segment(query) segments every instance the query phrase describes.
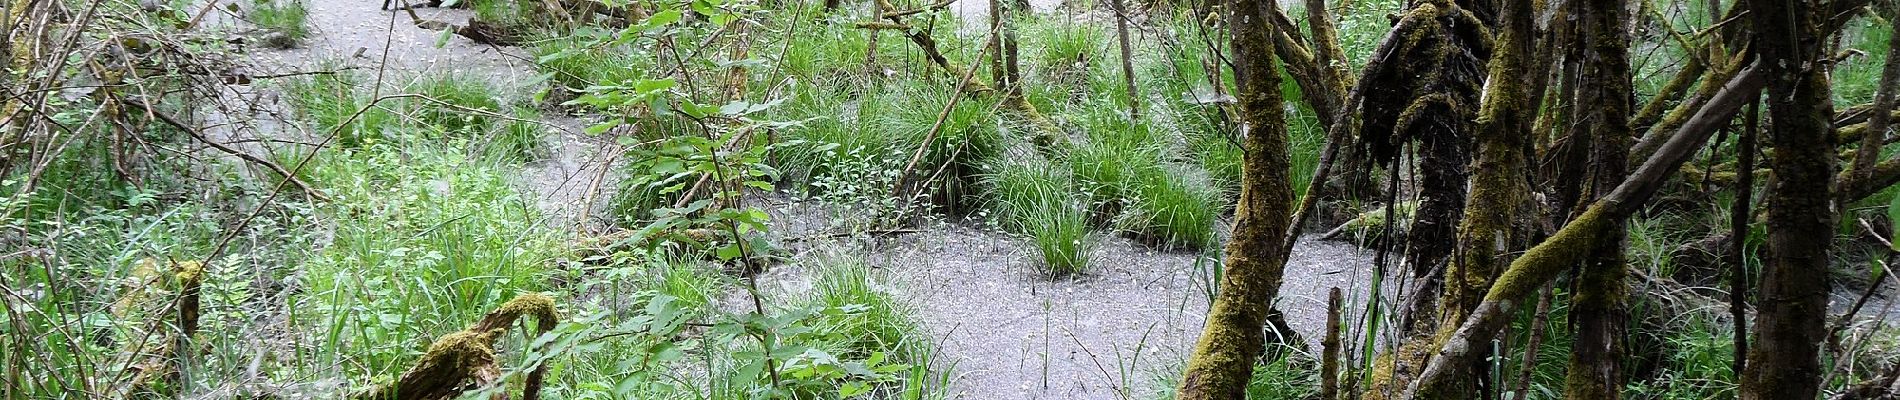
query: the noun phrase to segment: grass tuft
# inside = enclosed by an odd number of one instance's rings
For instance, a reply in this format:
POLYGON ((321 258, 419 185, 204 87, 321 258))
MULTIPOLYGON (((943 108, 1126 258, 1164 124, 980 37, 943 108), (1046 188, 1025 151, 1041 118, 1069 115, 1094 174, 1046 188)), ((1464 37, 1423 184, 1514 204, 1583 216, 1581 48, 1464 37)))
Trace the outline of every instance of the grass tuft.
POLYGON ((267 46, 280 49, 287 49, 296 47, 309 37, 311 33, 308 21, 308 11, 303 0, 254 0, 250 9, 245 18, 258 27, 270 33, 262 41, 267 46))
POLYGON ((1005 230, 1028 236, 1037 252, 1039 264, 1045 273, 1058 276, 1085 272, 1089 265, 1088 253, 1097 244, 1088 227, 1088 213, 1072 195, 1076 190, 1067 171, 1061 170, 1042 162, 1014 163, 1003 163, 988 177, 988 185, 996 199, 995 204, 1005 230))

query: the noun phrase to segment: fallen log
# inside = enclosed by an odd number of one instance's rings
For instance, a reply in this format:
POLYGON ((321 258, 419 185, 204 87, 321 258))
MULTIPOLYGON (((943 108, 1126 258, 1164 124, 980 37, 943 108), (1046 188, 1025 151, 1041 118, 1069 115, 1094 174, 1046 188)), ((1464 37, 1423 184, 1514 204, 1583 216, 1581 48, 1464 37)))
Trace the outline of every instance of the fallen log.
MULTIPOLYGON (((534 318, 541 333, 552 330, 558 319, 551 297, 539 294, 522 294, 500 306, 466 329, 445 335, 436 340, 416 363, 395 381, 352 396, 356 400, 447 400, 460 398, 464 393, 496 384, 503 377, 495 355, 494 345, 497 339, 521 318, 534 318)), ((537 400, 546 368, 543 364, 528 374, 521 398, 525 400, 537 400)), ((499 394, 494 397, 498 400, 506 397, 499 394)))

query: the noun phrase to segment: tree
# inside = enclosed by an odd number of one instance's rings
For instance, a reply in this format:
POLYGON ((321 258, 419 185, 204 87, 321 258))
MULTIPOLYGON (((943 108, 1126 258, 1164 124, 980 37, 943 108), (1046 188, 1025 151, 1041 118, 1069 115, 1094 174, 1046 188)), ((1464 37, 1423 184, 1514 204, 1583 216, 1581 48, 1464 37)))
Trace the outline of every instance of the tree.
MULTIPOLYGON (((1583 125, 1576 131, 1588 133, 1576 139, 1589 140, 1590 185, 1585 192, 1586 199, 1596 200, 1607 196, 1627 175, 1627 159, 1633 131, 1629 124, 1633 104, 1631 67, 1628 53, 1629 35, 1625 28, 1626 8, 1619 2, 1574 2, 1581 29, 1581 42, 1572 44, 1582 50, 1582 79, 1590 84, 1579 88, 1575 123, 1583 125)), ((1624 222, 1607 221, 1608 227, 1593 253, 1583 259, 1577 281, 1571 314, 1575 328, 1565 386, 1565 399, 1618 399, 1622 388, 1621 359, 1627 320, 1625 305, 1628 269, 1625 257, 1624 222)))
POLYGON ((1768 234, 1753 342, 1743 376, 1740 399, 1815 399, 1821 386, 1820 347, 1825 340, 1825 319, 1827 315, 1829 248, 1834 237, 1831 186, 1835 164, 1835 136, 1831 118, 1833 114, 1823 22, 1832 12, 1819 2, 1791 0, 1752 0, 1750 4, 1755 32, 1752 39, 1767 72, 1770 143, 1775 151, 1769 160, 1774 176, 1765 196, 1768 234))
POLYGON ((1264 350, 1268 338, 1264 328, 1276 314, 1273 303, 1281 285, 1282 274, 1289 252, 1280 245, 1288 231, 1294 200, 1289 180, 1289 141, 1280 86, 1280 72, 1273 59, 1274 50, 1269 23, 1263 18, 1277 7, 1273 1, 1247 0, 1227 0, 1228 20, 1232 33, 1233 62, 1243 134, 1244 164, 1242 168, 1242 188, 1235 211, 1233 235, 1225 249, 1225 270, 1203 332, 1189 361, 1178 394, 1184 400, 1243 398, 1254 364, 1264 350))

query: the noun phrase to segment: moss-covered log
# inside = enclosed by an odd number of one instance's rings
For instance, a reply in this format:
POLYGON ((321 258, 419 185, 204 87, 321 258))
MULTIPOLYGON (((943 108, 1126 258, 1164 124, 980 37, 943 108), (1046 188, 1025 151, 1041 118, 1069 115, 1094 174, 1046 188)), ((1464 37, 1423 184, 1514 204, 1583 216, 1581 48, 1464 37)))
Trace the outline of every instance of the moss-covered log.
POLYGON ((1643 105, 1631 121, 1632 126, 1648 126, 1659 121, 1662 117, 1669 104, 1685 95, 1690 87, 1704 76, 1708 70, 1707 65, 1707 57, 1688 57, 1682 68, 1658 90, 1656 95, 1643 105))
MULTIPOLYGON (((444 400, 457 399, 467 392, 496 384, 503 377, 496 359, 494 346, 499 337, 518 321, 524 318, 534 319, 542 333, 552 329, 558 320, 552 298, 539 294, 523 294, 500 306, 466 329, 445 335, 436 340, 413 366, 401 375, 396 381, 353 396, 357 400, 444 400)), ((539 389, 544 378, 546 366, 539 366, 528 374, 521 399, 534 400, 539 398, 539 389)))
MULTIPOLYGON (((1380 56, 1391 57, 1369 65, 1361 82, 1365 95, 1362 104, 1362 136, 1358 146, 1375 161, 1396 172, 1400 150, 1410 143, 1417 143, 1420 205, 1406 240, 1404 260, 1415 276, 1424 278, 1429 289, 1442 280, 1433 275, 1452 254, 1460 218, 1464 212, 1473 133, 1479 107, 1483 69, 1493 49, 1492 34, 1475 15, 1449 0, 1418 1, 1400 20, 1391 35, 1401 40, 1392 52, 1380 56)), ((1407 315, 1427 314, 1427 309, 1404 310, 1407 315)))
POLYGON ((1522 194, 1530 192, 1523 172, 1528 156, 1524 151, 1530 132, 1534 111, 1520 107, 1531 95, 1528 79, 1530 65, 1533 10, 1529 0, 1504 0, 1501 5, 1498 51, 1489 63, 1489 75, 1485 82, 1487 96, 1481 107, 1477 130, 1478 158, 1475 163, 1470 196, 1460 228, 1455 257, 1446 271, 1447 283, 1440 309, 1442 323, 1459 322, 1477 303, 1503 266, 1503 255, 1515 251, 1499 243, 1515 243, 1510 238, 1518 205, 1524 202, 1522 194))
MULTIPOLYGON (((1465 216, 1459 226, 1453 255, 1444 272, 1444 290, 1440 296, 1437 320, 1440 326, 1455 326, 1475 307, 1502 267, 1503 255, 1516 251, 1509 247, 1517 206, 1524 202, 1521 194, 1529 192, 1523 173, 1527 160, 1524 154, 1534 110, 1521 107, 1531 95, 1527 77, 1532 54, 1532 6, 1530 0, 1507 0, 1502 3, 1496 51, 1489 61, 1485 89, 1487 95, 1480 107, 1476 133, 1478 152, 1469 200, 1463 210, 1465 216)), ((1468 398, 1475 392, 1470 379, 1483 371, 1484 362, 1465 366, 1466 378, 1446 380, 1450 384, 1432 388, 1430 396, 1437 398, 1468 398)), ((1413 336, 1403 346, 1412 350, 1399 352, 1415 356, 1394 360, 1416 369, 1429 353, 1422 350, 1436 345, 1433 334, 1413 336)), ((1374 382, 1374 388, 1402 386, 1400 382, 1374 382)), ((1395 373, 1386 373, 1386 379, 1405 378, 1395 373)))
POLYGON ((1233 235, 1225 250, 1225 271, 1202 334, 1184 372, 1178 392, 1180 400, 1243 399, 1255 363, 1267 344, 1265 327, 1274 311, 1273 303, 1279 289, 1288 252, 1280 246, 1288 230, 1293 204, 1293 193, 1288 180, 1290 165, 1278 66, 1273 62, 1274 47, 1270 23, 1262 19, 1277 6, 1272 1, 1228 0, 1228 20, 1233 32, 1234 66, 1238 84, 1245 159, 1242 171, 1242 189, 1236 209, 1233 235))
POLYGON ((1489 290, 1477 309, 1453 330, 1450 326, 1441 327, 1438 337, 1438 352, 1419 374, 1404 398, 1417 398, 1418 388, 1444 384, 1440 381, 1456 377, 1451 369, 1483 358, 1478 350, 1485 347, 1510 320, 1514 310, 1525 302, 1539 288, 1553 280, 1577 260, 1595 250, 1614 225, 1610 222, 1623 220, 1634 214, 1695 151, 1704 145, 1718 128, 1725 125, 1748 100, 1764 86, 1765 80, 1759 66, 1751 66, 1735 76, 1686 123, 1629 177, 1625 179, 1606 197, 1590 204, 1587 209, 1548 238, 1516 258, 1489 290))

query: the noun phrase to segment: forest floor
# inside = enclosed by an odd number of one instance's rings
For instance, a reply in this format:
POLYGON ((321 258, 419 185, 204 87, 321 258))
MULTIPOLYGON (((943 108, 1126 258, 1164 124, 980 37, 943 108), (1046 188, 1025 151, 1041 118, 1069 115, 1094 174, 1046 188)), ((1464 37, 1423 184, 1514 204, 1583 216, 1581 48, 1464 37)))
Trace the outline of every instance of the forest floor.
MULTIPOLYGON (((909 304, 937 349, 936 366, 951 371, 948 384, 952 399, 1110 399, 1150 397, 1157 377, 1173 373, 1192 349, 1208 306, 1209 254, 1160 251, 1118 237, 1105 238, 1090 256, 1096 268, 1083 276, 1055 279, 1036 274, 1026 241, 971 221, 933 221, 896 235, 832 235, 828 217, 850 211, 848 207, 770 195, 756 202, 773 215, 773 229, 793 260, 815 257, 855 257, 880 270, 894 296, 909 304)), ((316 32, 301 49, 261 52, 262 64, 286 73, 330 67, 354 67, 373 72, 387 87, 401 87, 394 79, 422 74, 473 74, 501 87, 525 93, 537 81, 532 55, 521 49, 485 45, 415 26, 406 14, 378 10, 373 1, 311 2, 309 18, 316 32)), ((612 146, 582 135, 578 117, 549 117, 548 155, 518 171, 518 184, 535 195, 552 225, 572 228, 577 236, 596 232, 584 213, 603 209, 614 185, 612 146)), ((1317 339, 1326 320, 1326 292, 1333 287, 1347 288, 1350 299, 1362 298, 1372 263, 1369 253, 1349 243, 1302 240, 1287 267, 1281 307, 1300 334, 1317 339)), ((760 275, 760 285, 769 297, 789 297, 809 288, 810 275, 795 261, 760 275)), ((466 10, 422 8, 415 11, 424 20, 460 23, 473 14, 466 10)), ((955 9, 978 21, 986 10, 966 4, 955 9)), ((750 301, 736 291, 726 301, 750 301)))

